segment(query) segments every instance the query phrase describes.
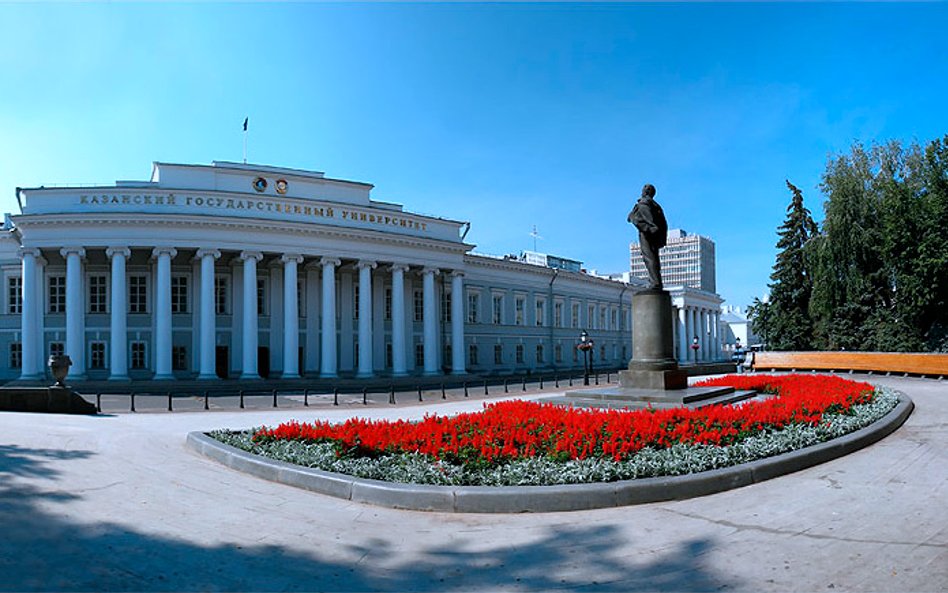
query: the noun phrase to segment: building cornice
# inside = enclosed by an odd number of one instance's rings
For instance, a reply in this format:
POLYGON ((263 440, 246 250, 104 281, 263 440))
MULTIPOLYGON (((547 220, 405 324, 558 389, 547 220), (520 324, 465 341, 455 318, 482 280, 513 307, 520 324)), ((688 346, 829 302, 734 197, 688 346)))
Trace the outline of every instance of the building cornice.
MULTIPOLYGON (((366 229, 357 229, 312 223, 301 223, 245 218, 214 217, 173 214, 159 216, 119 214, 102 214, 98 216, 66 214, 38 214, 34 215, 19 215, 12 217, 17 225, 24 228, 52 227, 129 226, 183 228, 209 228, 241 232, 277 232, 364 242, 368 239, 378 243, 426 249, 449 253, 465 254, 474 245, 366 229)), ((195 244, 206 243, 206 237, 194 236, 195 244)), ((92 234, 85 245, 94 245, 95 238, 92 234)))

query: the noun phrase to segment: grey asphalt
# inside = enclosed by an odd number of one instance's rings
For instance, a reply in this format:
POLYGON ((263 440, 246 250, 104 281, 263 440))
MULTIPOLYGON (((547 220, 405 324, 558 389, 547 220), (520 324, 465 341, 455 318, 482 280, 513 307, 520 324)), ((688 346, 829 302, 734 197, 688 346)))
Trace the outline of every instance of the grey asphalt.
POLYGON ((184 443, 188 431, 272 424, 291 418, 404 417, 478 409, 483 402, 474 398, 413 406, 355 406, 263 410, 122 414, 98 417, 0 413, 0 590, 190 591, 194 590, 431 591, 709 591, 948 591, 948 382, 911 378, 871 378, 875 382, 891 385, 912 396, 917 408, 903 427, 882 441, 846 457, 763 483, 692 500, 580 512, 504 515, 443 514, 385 509, 331 498, 241 474, 191 452, 184 443))

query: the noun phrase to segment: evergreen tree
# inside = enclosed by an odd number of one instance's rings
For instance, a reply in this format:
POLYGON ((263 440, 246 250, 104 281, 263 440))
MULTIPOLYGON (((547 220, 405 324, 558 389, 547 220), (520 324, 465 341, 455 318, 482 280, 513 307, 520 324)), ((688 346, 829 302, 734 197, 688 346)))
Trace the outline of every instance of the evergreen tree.
POLYGON ((778 253, 769 285, 771 297, 768 303, 755 302, 752 308, 752 329, 764 338, 769 348, 776 350, 808 350, 813 348, 813 326, 809 313, 812 285, 807 253, 808 242, 818 234, 818 228, 809 211, 804 205, 802 191, 787 180, 787 186, 792 193, 792 200, 788 207, 786 220, 778 229, 779 239, 777 243, 778 253))

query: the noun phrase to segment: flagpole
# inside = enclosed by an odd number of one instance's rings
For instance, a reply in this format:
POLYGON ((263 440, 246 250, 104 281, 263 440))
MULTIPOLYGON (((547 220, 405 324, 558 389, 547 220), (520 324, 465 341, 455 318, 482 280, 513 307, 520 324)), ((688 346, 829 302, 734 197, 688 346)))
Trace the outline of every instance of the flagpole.
POLYGON ((247 147, 248 129, 248 125, 249 117, 244 120, 243 126, 243 163, 246 164, 247 162, 247 147))

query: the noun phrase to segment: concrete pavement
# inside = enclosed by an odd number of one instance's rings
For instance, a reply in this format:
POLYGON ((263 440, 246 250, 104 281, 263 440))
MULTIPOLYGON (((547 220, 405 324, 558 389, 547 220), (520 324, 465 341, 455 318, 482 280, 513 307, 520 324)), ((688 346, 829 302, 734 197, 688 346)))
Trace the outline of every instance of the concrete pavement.
POLYGON ((929 380, 871 377, 910 394, 917 408, 903 427, 879 443, 844 458, 760 484, 692 500, 580 512, 508 515, 461 515, 390 510, 330 498, 240 474, 190 452, 184 445, 187 431, 271 424, 290 418, 407 417, 480 408, 481 401, 453 401, 417 406, 122 415, 94 417, 1 413, 0 422, 0 590, 309 590, 332 591, 393 590, 439 591, 556 590, 948 591, 948 521, 944 511, 948 493, 948 383, 929 380))

